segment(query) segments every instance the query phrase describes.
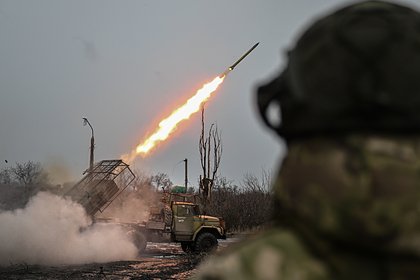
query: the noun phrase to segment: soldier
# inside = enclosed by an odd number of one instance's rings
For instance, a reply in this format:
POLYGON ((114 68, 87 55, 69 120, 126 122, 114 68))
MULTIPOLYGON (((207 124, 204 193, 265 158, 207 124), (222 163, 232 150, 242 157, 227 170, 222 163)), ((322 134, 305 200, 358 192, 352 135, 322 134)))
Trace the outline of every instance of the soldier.
POLYGON ((278 77, 258 90, 258 105, 264 122, 288 143, 288 152, 275 183, 275 227, 210 259, 199 268, 195 278, 200 279, 394 279, 419 279, 420 275, 420 14, 409 8, 381 1, 367 1, 348 6, 318 20, 302 35, 289 55, 288 66, 278 77), (281 105, 281 125, 267 118, 267 108, 273 104, 281 105))

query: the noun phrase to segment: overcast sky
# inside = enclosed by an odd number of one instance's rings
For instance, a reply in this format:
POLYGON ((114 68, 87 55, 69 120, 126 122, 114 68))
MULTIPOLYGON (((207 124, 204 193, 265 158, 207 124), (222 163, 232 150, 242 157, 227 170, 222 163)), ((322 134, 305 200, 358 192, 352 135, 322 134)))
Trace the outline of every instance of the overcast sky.
MULTIPOLYGON (((261 170, 273 170, 284 151, 276 137, 263 126, 256 111, 255 92, 257 86, 277 74, 284 66, 285 51, 292 47, 297 36, 313 19, 338 6, 353 1, 319 0, 277 0, 265 1, 233 0, 199 1, 195 0, 173 1, 116 1, 0 0, 0 169, 15 162, 38 161, 46 166, 64 169, 66 174, 61 180, 77 180, 89 164, 90 129, 82 125, 82 117, 87 117, 94 127, 96 144, 95 160, 115 159, 129 152, 154 129, 158 121, 187 100, 202 84, 211 80, 222 72, 256 42, 260 42, 259 47, 230 74, 206 106, 206 122, 216 123, 222 133, 223 153, 220 175, 239 183, 245 173, 261 174, 261 170)), ((182 160, 188 157, 190 186, 196 186, 200 171, 198 145, 200 129, 200 114, 181 124, 173 136, 146 158, 138 158, 131 166, 148 174, 167 173, 175 184, 183 184, 184 168, 182 160)), ((419 0, 397 1, 419 8, 419 0)))

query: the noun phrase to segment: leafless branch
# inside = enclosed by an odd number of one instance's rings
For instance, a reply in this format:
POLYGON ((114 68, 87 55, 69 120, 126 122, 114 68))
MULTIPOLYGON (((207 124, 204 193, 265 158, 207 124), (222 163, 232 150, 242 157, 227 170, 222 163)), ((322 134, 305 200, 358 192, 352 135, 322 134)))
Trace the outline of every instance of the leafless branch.
POLYGON ((206 199, 209 199, 216 175, 220 165, 222 153, 222 148, 221 137, 216 124, 211 124, 209 129, 207 133, 205 131, 205 125, 204 114, 205 110, 203 105, 201 113, 201 132, 199 142, 200 162, 203 173, 200 177, 200 189, 202 189, 206 199))

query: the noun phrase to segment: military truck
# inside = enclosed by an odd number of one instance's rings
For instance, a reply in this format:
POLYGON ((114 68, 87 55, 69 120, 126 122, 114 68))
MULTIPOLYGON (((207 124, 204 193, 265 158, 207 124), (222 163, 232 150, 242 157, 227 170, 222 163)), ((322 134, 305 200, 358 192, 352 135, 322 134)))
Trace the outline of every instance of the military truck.
MULTIPOLYGON (((217 248, 218 239, 226 239, 225 223, 222 218, 214 217, 200 214, 199 206, 195 201, 191 201, 190 196, 183 194, 174 195, 170 194, 170 199, 164 203, 162 207, 155 207, 154 211, 151 211, 150 217, 147 221, 139 223, 122 223, 118 222, 119 225, 126 229, 140 253, 144 251, 148 242, 156 242, 167 241, 180 243, 183 251, 193 253, 208 252, 217 248)), ((96 219, 95 216, 98 212, 103 212, 115 199, 123 191, 134 181, 135 177, 134 173, 130 170, 129 166, 121 160, 103 160, 87 171, 85 176, 64 195, 70 197, 75 201, 82 205, 95 222, 117 223, 110 219, 106 218, 96 219)))

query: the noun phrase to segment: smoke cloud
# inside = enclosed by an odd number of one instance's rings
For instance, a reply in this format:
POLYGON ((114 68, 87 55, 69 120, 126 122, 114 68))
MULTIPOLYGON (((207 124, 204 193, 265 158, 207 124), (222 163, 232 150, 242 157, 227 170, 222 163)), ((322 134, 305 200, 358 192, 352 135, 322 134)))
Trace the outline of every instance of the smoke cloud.
POLYGON ((137 250, 134 244, 130 241, 129 237, 121 227, 113 224, 98 223, 92 224, 91 219, 87 217, 82 206, 68 199, 45 192, 39 192, 36 196, 32 197, 24 209, 0 212, 0 265, 7 265, 19 263, 47 265, 76 264, 122 260, 127 260, 135 258, 137 254, 137 250))
POLYGON ((112 218, 120 222, 131 222, 138 223, 143 222, 148 220, 149 214, 149 204, 151 202, 146 200, 146 199, 133 196, 127 196, 123 198, 125 199, 113 203, 102 213, 98 213, 96 216, 100 218, 103 217, 108 218, 112 218))
MULTIPOLYGON (((138 182, 136 185, 136 189, 127 189, 120 194, 102 213, 98 212, 94 217, 101 218, 111 218, 118 222, 133 223, 139 223, 147 221, 149 218, 151 206, 158 206, 160 202, 160 195, 158 195, 153 187, 147 182, 138 182)), ((137 178, 141 178, 145 175, 137 174, 137 178)))
POLYGON ((45 170, 48 175, 48 180, 50 184, 55 185, 60 184, 60 185, 67 182, 74 181, 74 177, 72 175, 71 168, 67 166, 66 161, 58 157, 49 157, 46 162, 44 166, 45 170))

